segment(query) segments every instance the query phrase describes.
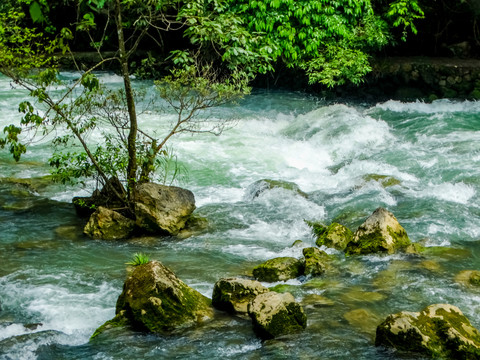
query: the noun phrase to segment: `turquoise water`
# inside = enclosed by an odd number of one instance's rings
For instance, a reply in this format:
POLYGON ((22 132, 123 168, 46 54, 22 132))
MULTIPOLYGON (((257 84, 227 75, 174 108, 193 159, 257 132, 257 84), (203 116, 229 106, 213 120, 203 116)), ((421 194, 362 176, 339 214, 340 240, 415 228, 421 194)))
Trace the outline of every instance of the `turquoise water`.
MULTIPOLYGON (((326 103, 320 99, 300 93, 256 91, 237 106, 217 109, 210 114, 213 118, 236 120, 236 125, 219 137, 208 135, 183 135, 174 139, 174 148, 189 173, 188 181, 180 185, 194 191, 198 215, 208 219, 208 230, 187 239, 148 237, 116 242, 90 240, 82 235, 83 220, 77 218, 69 202, 73 196, 87 193, 91 190, 51 184, 43 178, 50 172, 45 163, 51 149, 47 141, 33 145, 20 163, 13 162, 3 150, 0 155, 0 359, 137 359, 141 358, 236 359, 418 359, 418 356, 400 354, 374 346, 375 327, 389 314, 403 310, 418 311, 433 303, 448 303, 458 306, 476 327, 480 329, 479 312, 480 292, 461 286, 454 278, 462 270, 480 269, 480 103, 440 100, 429 104, 391 101, 375 104, 326 103), (380 205, 392 211, 413 240, 429 246, 442 246, 446 251, 424 257, 404 255, 349 257, 330 249, 336 260, 331 270, 321 279, 287 281, 288 289, 304 307, 308 317, 307 330, 272 341, 262 342, 255 337, 249 321, 219 313, 214 321, 173 336, 154 336, 122 330, 88 341, 95 329, 114 316, 115 304, 126 275, 125 264, 135 252, 144 252, 168 266, 186 283, 210 298, 214 284, 219 278, 248 274, 255 265, 275 256, 302 256, 302 247, 292 249, 291 244, 300 238, 306 247, 314 245, 314 240, 304 219, 328 223, 338 221, 354 230, 380 205), (266 191, 255 198, 253 184, 262 178, 295 182, 308 196, 279 188, 266 191), (379 175, 392 182, 382 184, 379 175)), ((24 93, 11 87, 6 78, 0 78, 0 127, 18 120, 17 106, 24 93)), ((171 114, 148 112, 141 116, 141 124, 150 131, 167 129, 171 114)), ((103 79, 113 86, 119 85, 119 77, 104 73, 103 79)), ((64 73, 65 79, 76 75, 64 73)), ((150 89, 148 83, 137 84, 150 89)))

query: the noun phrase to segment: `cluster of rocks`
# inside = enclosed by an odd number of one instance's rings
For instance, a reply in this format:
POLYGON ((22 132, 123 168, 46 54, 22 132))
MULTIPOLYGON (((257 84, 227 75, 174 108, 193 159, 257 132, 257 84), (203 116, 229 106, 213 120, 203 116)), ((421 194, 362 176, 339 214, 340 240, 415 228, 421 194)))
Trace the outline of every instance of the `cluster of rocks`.
MULTIPOLYGON (((137 266, 129 273, 116 305, 116 315, 96 330, 92 338, 111 328, 124 327, 160 334, 171 334, 215 318, 216 311, 223 311, 235 316, 251 320, 254 332, 263 340, 301 331, 306 328, 307 318, 303 308, 289 292, 280 293, 269 289, 259 282, 277 282, 302 277, 322 276, 331 265, 332 257, 318 248, 323 246, 342 251, 348 256, 378 253, 392 254, 397 252, 418 253, 426 250, 422 246, 411 242, 406 232, 392 213, 383 208, 377 208, 354 233, 341 224, 333 223, 327 226, 317 223, 310 223, 316 236, 316 247, 303 248, 303 257, 299 259, 292 257, 280 257, 268 260, 253 269, 252 274, 256 280, 236 277, 220 279, 215 283, 211 300, 187 285, 165 266, 156 261, 137 266)), ((419 312, 404 311, 387 317, 376 329, 375 345, 395 348, 401 351, 416 352, 430 357, 475 359, 480 358, 480 334, 456 306, 446 304, 433 304, 419 312)), ((193 194, 187 190, 148 183, 138 186, 135 196, 135 221, 110 208, 112 204, 99 205, 90 217, 84 232, 94 238, 108 239, 125 238, 138 229, 144 232, 178 234, 195 208, 193 194)), ((465 271, 457 276, 457 281, 468 286, 480 286, 480 271, 465 271)), ((98 192, 95 199, 83 198, 83 204, 93 201, 98 205, 108 197, 98 192)), ((279 184, 261 183, 261 189, 250 194, 255 198, 261 191, 279 184)))
POLYGON ((146 331, 161 334, 171 334, 189 326, 207 321, 214 317, 214 308, 233 314, 250 317, 256 334, 263 339, 268 339, 302 330, 306 327, 306 316, 302 308, 289 293, 279 293, 270 291, 257 281, 238 278, 221 279, 215 284, 211 300, 190 287, 182 281, 169 269, 157 261, 151 261, 146 264, 137 266, 130 274, 124 284, 123 291, 117 300, 115 317, 104 324, 95 331, 92 338, 111 328, 127 326, 142 331, 146 331))
POLYGON ((123 186, 118 180, 106 185, 101 191, 96 191, 91 197, 77 197, 72 200, 79 215, 90 216, 83 232, 88 236, 95 239, 114 240, 128 238, 135 232, 169 234, 176 235, 184 228, 187 221, 195 209, 195 199, 193 193, 189 190, 173 186, 166 186, 153 183, 145 183, 137 186, 134 195, 134 207, 135 219, 128 218, 122 208, 122 204, 115 200, 116 197, 112 194, 111 187, 115 188, 119 194, 125 193, 123 186))

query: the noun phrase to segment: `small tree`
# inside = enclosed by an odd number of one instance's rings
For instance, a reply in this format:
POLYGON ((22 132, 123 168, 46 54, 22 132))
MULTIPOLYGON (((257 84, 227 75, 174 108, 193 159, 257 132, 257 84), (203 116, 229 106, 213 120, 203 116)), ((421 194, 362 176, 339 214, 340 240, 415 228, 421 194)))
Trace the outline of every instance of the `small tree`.
POLYGON ((0 16, 0 72, 10 77, 16 85, 28 90, 35 102, 21 102, 19 109, 23 115, 20 126, 11 125, 4 128, 5 137, 0 140, 0 147, 8 146, 15 159, 19 160, 32 136, 40 132, 44 135, 53 134, 54 153, 50 160, 57 178, 64 182, 94 177, 99 180, 98 184, 108 188, 134 218, 133 200, 135 187, 140 183, 151 181, 156 168, 172 155, 166 150, 167 141, 176 134, 183 132, 205 132, 220 134, 229 122, 224 120, 207 120, 197 115, 200 111, 229 102, 248 92, 248 76, 235 68, 227 73, 218 71, 209 63, 201 60, 198 52, 184 59, 180 56, 176 56, 176 63, 182 66, 155 84, 159 95, 175 110, 177 117, 166 134, 145 132, 138 127, 136 92, 131 85, 130 58, 137 50, 142 39, 158 31, 163 32, 181 28, 189 20, 174 10, 181 5, 178 1, 103 0, 91 1, 87 3, 91 11, 84 13, 74 29, 63 29, 55 36, 24 27, 20 23, 25 15, 20 11, 12 9, 7 13, 0 16), (56 61, 58 52, 65 54, 70 51, 67 41, 71 39, 74 31, 86 31, 101 60, 86 70, 79 69, 79 79, 69 84, 60 81, 57 75, 56 61), (123 88, 119 91, 108 90, 93 72, 105 64, 115 62, 123 80, 123 88), (115 55, 104 58, 102 51, 110 24, 113 23, 117 35, 115 55), (100 39, 94 40, 93 33, 97 26, 94 16, 102 16, 104 31, 100 32, 100 39), (93 144, 88 140, 93 132, 102 136, 101 144, 93 144), (126 190, 113 184, 120 181, 126 183, 126 190), (54 135, 62 127, 64 135, 54 135))

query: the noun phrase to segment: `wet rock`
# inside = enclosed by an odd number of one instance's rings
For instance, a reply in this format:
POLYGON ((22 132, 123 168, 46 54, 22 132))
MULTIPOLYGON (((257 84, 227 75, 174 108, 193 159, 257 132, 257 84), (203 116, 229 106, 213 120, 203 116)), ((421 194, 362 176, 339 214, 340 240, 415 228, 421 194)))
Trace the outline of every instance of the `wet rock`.
POLYGON ((279 180, 263 179, 258 181, 257 181, 251 185, 247 188, 245 197, 248 199, 253 199, 259 196, 266 191, 278 188, 287 190, 297 194, 303 197, 307 197, 307 194, 300 190, 300 189, 296 183, 279 180))
POLYGON ((342 225, 334 222, 322 231, 318 227, 315 232, 317 236, 316 245, 321 246, 323 245, 330 248, 334 248, 338 250, 344 250, 349 242, 352 240, 353 234, 349 229, 342 225))
POLYGON ((253 275, 257 280, 261 281, 272 282, 279 281, 283 281, 295 278, 301 275, 303 275, 305 267, 304 261, 291 257, 281 257, 268 260, 264 263, 257 266, 253 269, 253 275))
POLYGON ((476 270, 465 270, 458 273, 455 278, 455 281, 460 284, 469 287, 477 288, 480 289, 480 271, 476 270))
POLYGON ((321 295, 315 294, 309 294, 304 297, 302 301, 302 305, 306 308, 313 307, 321 307, 334 306, 335 302, 332 300, 328 298, 321 295))
POLYGON ((136 329, 155 333, 168 334, 188 326, 204 321, 213 317, 213 310, 210 300, 184 283, 169 269, 157 261, 151 261, 146 264, 137 266, 129 275, 124 284, 123 290, 116 303, 116 317, 103 325, 91 336, 93 337, 110 328, 122 326, 131 326, 136 329))
POLYGON ((402 312, 388 316, 377 328, 375 344, 379 346, 393 347, 399 350, 420 353, 433 358, 466 359, 480 359, 480 333, 471 325, 469 321, 456 306, 445 304, 435 304, 429 306, 420 312, 402 312))
POLYGON ((357 230, 354 234, 351 242, 349 242, 345 250, 347 255, 364 254, 383 252, 391 254, 399 250, 403 250, 410 245, 410 240, 404 228, 398 222, 394 215, 390 212, 383 208, 377 208, 374 212, 357 230))
POLYGON ((221 279, 215 283, 212 298, 212 304, 215 308, 232 313, 236 313, 247 314, 248 303, 252 301, 258 295, 269 291, 269 289, 263 286, 260 282, 256 281, 239 278, 229 278, 225 279, 221 279))
POLYGON ((133 231, 135 226, 135 222, 112 210, 103 207, 99 207, 91 216, 84 229, 84 233, 91 238, 95 239, 114 240, 128 238, 133 231))
POLYGON ((305 243, 301 240, 297 240, 290 246, 293 248, 299 248, 303 246, 304 244, 305 243))
POLYGON ((136 223, 138 227, 148 232, 153 233, 166 232, 170 234, 175 235, 182 229, 192 213, 195 209, 195 199, 193 193, 188 190, 172 186, 167 186, 151 183, 146 183, 138 186, 135 192, 135 207, 136 223))
POLYGON ((342 296, 342 300, 347 303, 358 302, 376 302, 384 300, 387 297, 383 294, 378 292, 373 292, 365 291, 360 288, 352 288, 346 292, 342 296))
POLYGON ((371 181, 375 181, 382 185, 385 188, 401 184, 401 181, 391 176, 376 174, 368 174, 362 177, 367 182, 371 181))
POLYGON ((376 328, 378 324, 381 320, 376 314, 369 310, 361 308, 362 309, 356 309, 348 312, 343 315, 344 319, 348 321, 348 322, 352 327, 356 328, 362 332, 374 336, 375 334, 376 328))
POLYGON ((306 326, 307 319, 302 307, 298 304, 290 293, 284 293, 269 292, 258 295, 249 305, 248 312, 252 320, 253 328, 257 335, 263 339, 269 339, 303 330, 306 326))
POLYGON ((186 239, 192 236, 196 236, 201 234, 207 231, 209 224, 207 218, 191 215, 185 223, 185 227, 179 231, 176 238, 186 239))
POLYGON ((305 266, 304 275, 309 276, 319 276, 325 273, 329 259, 329 255, 323 251, 319 250, 320 249, 313 247, 303 249, 303 254, 305 258, 305 266))

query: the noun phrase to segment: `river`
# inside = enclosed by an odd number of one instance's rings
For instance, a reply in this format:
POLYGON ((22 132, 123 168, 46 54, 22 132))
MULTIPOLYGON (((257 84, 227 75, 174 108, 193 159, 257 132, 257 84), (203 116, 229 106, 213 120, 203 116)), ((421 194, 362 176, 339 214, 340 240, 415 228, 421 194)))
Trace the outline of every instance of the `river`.
MULTIPOLYGON (((197 215, 208 219, 208 229, 187 239, 146 237, 114 242, 89 239, 82 235, 83 220, 78 218, 70 202, 74 195, 88 194, 89 188, 67 187, 45 181, 51 147, 46 140, 33 145, 18 164, 2 149, 0 156, 0 359, 367 359, 420 359, 374 346, 375 327, 389 314, 404 310, 419 311, 430 304, 447 303, 458 306, 476 327, 480 329, 480 292, 457 283, 454 277, 462 270, 480 270, 480 102, 437 100, 432 103, 390 101, 374 104, 340 102, 334 104, 304 93, 256 90, 237 105, 216 109, 209 115, 236 121, 236 125, 218 137, 206 134, 177 136, 172 144, 180 162, 189 172, 182 185, 195 193, 197 215), (320 221, 326 224, 336 221, 354 230, 380 205, 393 212, 412 240, 428 246, 441 246, 444 250, 427 257, 400 254, 345 257, 340 251, 324 249, 335 257, 335 266, 320 278, 290 280, 284 285, 304 307, 308 318, 306 331, 263 343, 254 335, 250 321, 221 314, 212 322, 173 336, 155 336, 123 330, 89 341, 95 329, 114 316, 116 299, 121 292, 126 273, 126 264, 135 252, 143 252, 167 265, 187 284, 209 297, 218 278, 248 275, 256 264, 277 256, 301 256, 303 247, 314 246, 315 240, 304 220, 320 221), (267 189, 256 196, 255 183, 263 178, 296 183, 307 196, 282 188, 267 189), (303 246, 291 247, 296 240, 303 240, 303 246)), ((18 121, 17 103, 26 95, 0 77, 0 127, 18 121)), ((153 130, 164 127, 169 115, 150 112, 140 116, 142 127, 153 130)), ((104 73, 101 78, 112 86, 120 85, 120 78, 104 73)))

